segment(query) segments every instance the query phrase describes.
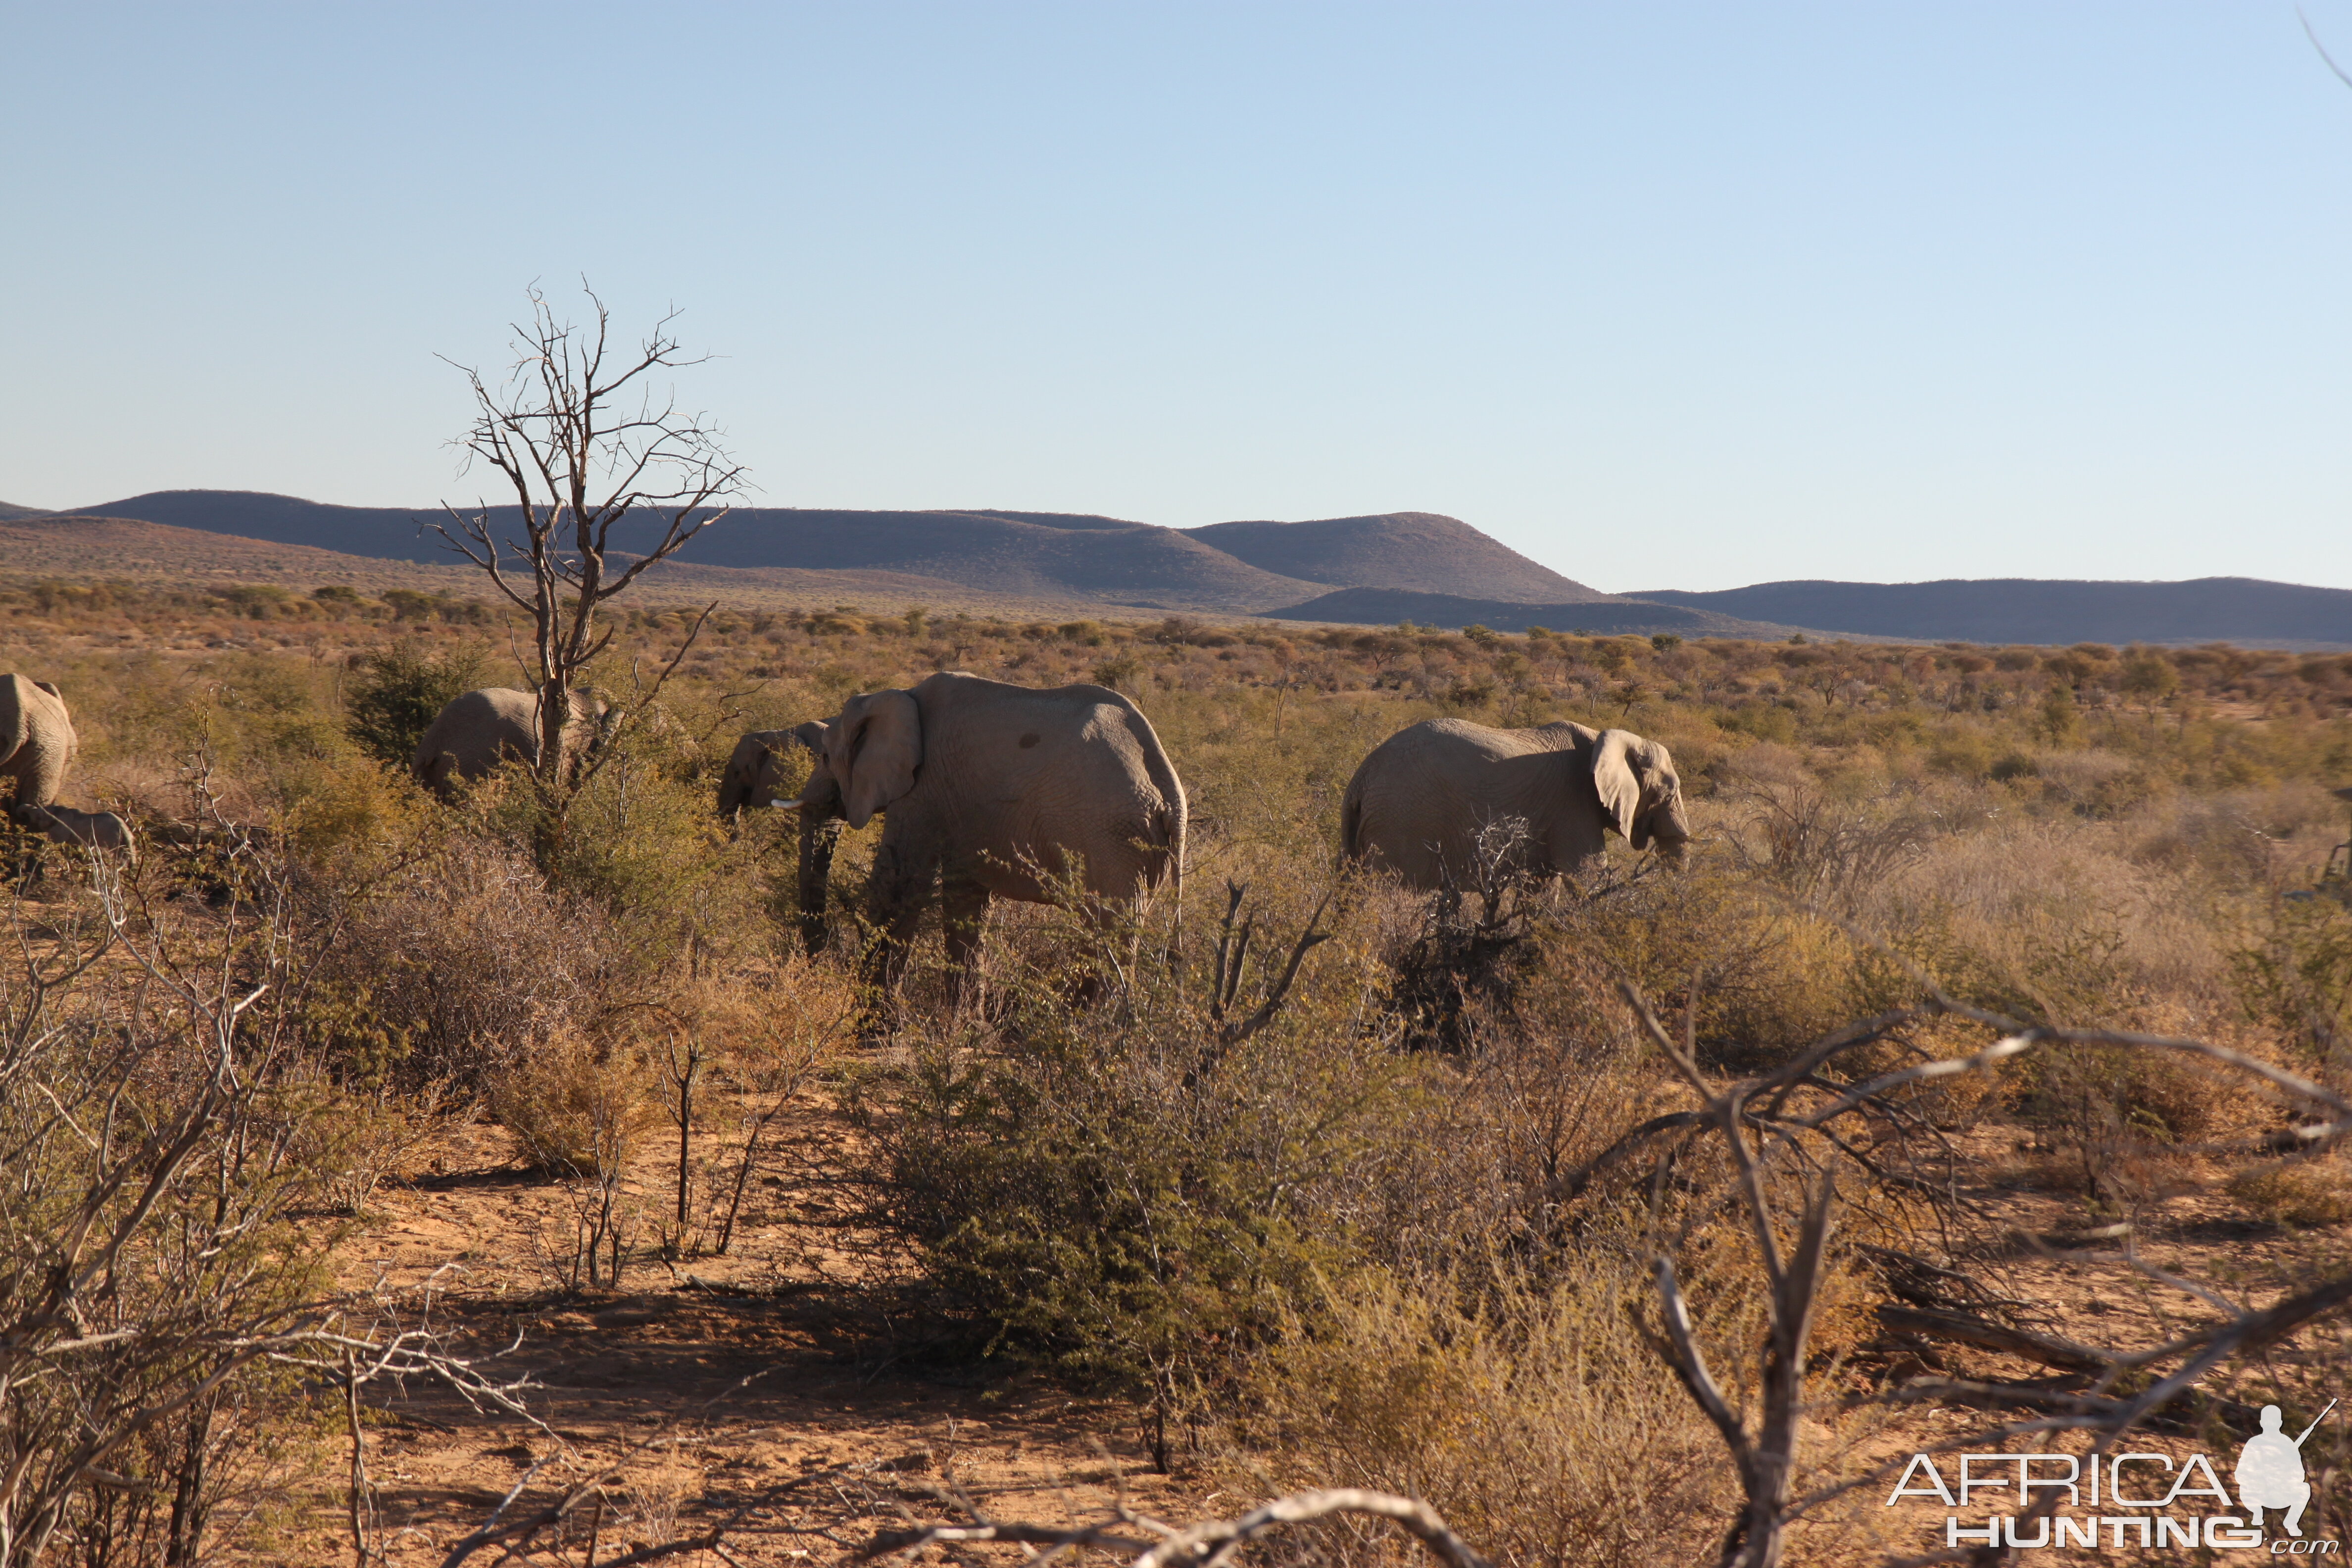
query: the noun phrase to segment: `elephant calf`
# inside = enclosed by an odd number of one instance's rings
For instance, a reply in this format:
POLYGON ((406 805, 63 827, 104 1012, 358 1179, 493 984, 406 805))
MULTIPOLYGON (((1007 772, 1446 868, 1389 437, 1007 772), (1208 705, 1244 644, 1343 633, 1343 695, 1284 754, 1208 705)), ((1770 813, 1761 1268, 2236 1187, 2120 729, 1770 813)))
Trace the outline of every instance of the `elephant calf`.
POLYGON ((1604 853, 1604 832, 1615 830, 1639 850, 1654 846, 1670 859, 1679 859, 1690 834, 1678 779, 1666 747, 1630 732, 1561 722, 1536 729, 1498 730, 1450 718, 1418 722, 1391 737, 1365 757, 1349 784, 1342 804, 1343 854, 1349 861, 1392 870, 1411 886, 1430 889, 1472 881, 1477 834, 1491 823, 1512 817, 1527 824, 1523 865, 1544 874, 1568 874, 1604 853))
POLYGON ((1034 689, 945 671, 911 687, 852 697, 832 720, 743 736, 721 781, 718 801, 722 813, 764 801, 799 812, 803 826, 803 931, 820 933, 830 837, 818 831, 836 819, 861 828, 878 813, 887 818, 866 891, 870 916, 882 933, 868 977, 893 987, 902 976, 910 938, 935 888, 941 897, 948 950, 964 986, 991 899, 1057 902, 1061 879, 1073 877, 1088 900, 1134 900, 1171 879, 1180 889, 1186 824, 1184 790, 1149 721, 1124 695, 1097 685, 1034 689), (783 749, 795 743, 814 752, 814 771, 797 799, 774 800, 783 749))
MULTIPOLYGON (((535 770, 540 754, 540 702, 536 693, 496 687, 467 692, 451 700, 428 727, 413 754, 412 768, 420 783, 446 799, 454 795, 458 781, 474 782, 488 776, 508 760, 519 760, 535 770)), ((570 694, 570 718, 563 732, 568 766, 574 766, 600 742, 608 710, 602 700, 591 700, 576 689, 570 694)))
POLYGON ((11 818, 25 830, 39 834, 59 844, 112 850, 127 850, 134 847, 133 835, 126 820, 112 812, 89 812, 55 804, 43 805, 19 802, 11 809, 11 818))

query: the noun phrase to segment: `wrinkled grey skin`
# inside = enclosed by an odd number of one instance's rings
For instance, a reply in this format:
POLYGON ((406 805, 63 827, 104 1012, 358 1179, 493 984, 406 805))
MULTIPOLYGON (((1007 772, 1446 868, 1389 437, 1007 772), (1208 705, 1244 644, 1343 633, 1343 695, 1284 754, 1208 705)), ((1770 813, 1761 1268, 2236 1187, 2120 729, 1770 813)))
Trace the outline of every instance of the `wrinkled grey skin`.
POLYGON ((26 831, 40 834, 59 844, 111 850, 130 850, 135 847, 131 829, 122 817, 111 812, 90 812, 56 804, 42 805, 19 803, 11 809, 11 819, 26 831))
MULTIPOLYGON (((1029 688, 946 671, 911 687, 856 696, 831 721, 746 739, 736 758, 749 763, 740 794, 732 781, 721 782, 721 809, 756 799, 782 734, 815 753, 814 772, 793 806, 806 824, 839 820, 856 829, 879 814, 887 818, 867 889, 868 913, 882 936, 870 958, 868 978, 887 988, 898 985, 921 911, 936 890, 941 900, 949 953, 964 988, 988 907, 993 898, 1055 903, 1067 878, 1098 916, 1108 903, 1138 901, 1165 882, 1180 888, 1187 816, 1183 788, 1148 721, 1127 697, 1100 686, 1029 688)), ((822 880, 813 887, 803 861, 803 922, 821 918, 822 880)))
POLYGON ((1392 871, 1412 887, 1429 889, 1472 883, 1475 837, 1487 824, 1516 817, 1528 825, 1522 864, 1539 874, 1570 874, 1604 854, 1604 833, 1618 832, 1637 850, 1654 847, 1669 860, 1680 861, 1690 833, 1677 775, 1665 747, 1622 729, 1599 731, 1567 721, 1528 730, 1497 730, 1450 718, 1420 722, 1392 736, 1367 756, 1349 782, 1342 804, 1343 855, 1348 861, 1392 871))
MULTIPOLYGON (((423 735, 411 762, 418 781, 446 799, 453 797, 458 784, 485 778, 510 758, 536 770, 540 751, 537 695, 514 689, 496 688, 466 692, 447 704, 423 735)), ((605 704, 574 690, 571 695, 571 718, 564 731, 568 769, 574 768, 601 743, 610 713, 605 704)))
MULTIPOLYGON (((720 816, 733 818, 745 808, 766 809, 780 800, 789 757, 796 749, 821 762, 826 728, 822 721, 809 721, 793 729, 748 732, 738 742, 721 775, 717 802, 720 816)), ((825 907, 832 862, 843 826, 838 816, 810 809, 798 815, 798 931, 805 952, 814 958, 827 942, 825 907)))
POLYGON ((56 687, 13 672, 0 676, 0 776, 14 780, 16 803, 44 807, 56 800, 78 746, 68 712, 56 687))

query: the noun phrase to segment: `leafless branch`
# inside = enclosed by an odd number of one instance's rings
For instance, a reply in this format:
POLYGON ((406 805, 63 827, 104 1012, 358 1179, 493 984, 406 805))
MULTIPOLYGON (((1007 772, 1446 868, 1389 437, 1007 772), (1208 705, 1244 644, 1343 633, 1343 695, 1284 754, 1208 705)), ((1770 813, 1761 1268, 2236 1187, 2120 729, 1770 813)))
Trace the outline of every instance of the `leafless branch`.
MULTIPOLYGON (((584 330, 562 321, 536 285, 528 291, 531 315, 513 327, 517 357, 504 384, 494 386, 477 370, 462 367, 476 403, 474 422, 452 445, 500 476, 513 494, 515 527, 503 534, 494 509, 479 502, 470 515, 445 504, 446 521, 429 524, 451 551, 485 573, 499 595, 532 616, 541 743, 537 776, 560 804, 575 786, 562 733, 572 721, 571 700, 583 670, 610 643, 614 628, 598 625, 601 607, 729 513, 727 500, 746 489, 746 469, 726 454, 720 433, 702 416, 682 413, 673 399, 655 400, 647 377, 704 363, 684 355, 671 330, 675 310, 659 320, 630 359, 612 358, 610 310, 583 283, 592 321, 584 330), (621 549, 614 533, 625 524, 646 529, 634 552, 621 549)), ((702 628, 699 620, 654 687, 657 690, 702 628)))
POLYGON ((1134 1552, 1129 1568, 1222 1568, 1239 1549, 1284 1527, 1350 1513, 1391 1521, 1417 1540, 1447 1568, 1492 1568, 1487 1560, 1458 1538, 1435 1510, 1418 1499, 1354 1489, 1306 1491, 1269 1501, 1238 1518, 1203 1521, 1179 1531, 1119 1508, 1106 1521, 1072 1529, 983 1521, 969 1525, 946 1525, 883 1532, 844 1560, 844 1565, 914 1552, 929 1544, 1002 1541, 1063 1551, 1084 1545, 1134 1552), (1140 1527, 1163 1537, 1154 1544, 1112 1531, 1140 1527))

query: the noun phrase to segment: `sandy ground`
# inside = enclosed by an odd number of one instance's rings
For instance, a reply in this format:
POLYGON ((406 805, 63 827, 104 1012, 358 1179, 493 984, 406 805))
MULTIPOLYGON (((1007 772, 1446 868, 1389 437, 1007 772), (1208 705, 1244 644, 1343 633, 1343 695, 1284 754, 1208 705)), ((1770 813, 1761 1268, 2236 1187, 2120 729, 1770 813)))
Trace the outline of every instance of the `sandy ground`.
MULTIPOLYGON (((772 1123, 728 1254, 663 1262, 649 1231, 673 1200, 675 1144, 645 1148, 623 1194, 640 1217, 620 1288, 572 1288, 577 1214, 566 1184, 520 1169, 505 1131, 480 1122, 448 1128, 418 1150, 414 1174, 383 1184, 338 1252, 341 1286, 380 1298, 412 1322, 427 1303, 457 1348, 500 1380, 529 1376, 530 1421, 471 1408, 446 1388, 421 1384, 377 1394, 364 1439, 381 1536, 394 1563, 437 1562, 530 1474, 518 1517, 566 1484, 609 1474, 599 1561, 740 1514, 724 1546, 743 1564, 835 1559, 881 1529, 970 1514, 1055 1523, 1093 1518, 1121 1500, 1142 1513, 1190 1520, 1213 1504, 1200 1486, 1153 1473, 1138 1409, 1119 1402, 1078 1398, 1003 1368, 950 1363, 894 1337, 840 1237, 838 1215, 785 1182, 808 1150, 845 1137, 822 1102, 797 1101, 772 1123)), ((338 1437, 311 1524, 278 1545, 290 1562, 350 1558, 338 1437)), ((592 1503, 570 1532, 577 1562, 596 1516, 592 1503)))
MULTIPOLYGON (((436 1563, 528 1476, 518 1517, 569 1483, 607 1475, 604 1512, 584 1505, 568 1533, 575 1563, 596 1531, 600 1562, 736 1517, 726 1560, 748 1564, 838 1560, 879 1531, 981 1514, 1053 1524, 1096 1517, 1117 1502, 1178 1522, 1237 1511, 1258 1499, 1218 1495, 1201 1476, 1155 1474, 1134 1406, 1079 1397, 1000 1370, 927 1357, 919 1341, 895 1338, 887 1301, 825 1197, 804 1179, 809 1159, 855 1152, 828 1103, 811 1093, 780 1113, 752 1174, 730 1253, 666 1262, 641 1245, 617 1289, 568 1289, 576 1220, 565 1185, 520 1169, 504 1131, 478 1121, 446 1129, 419 1146, 411 1175, 383 1186, 340 1250, 341 1284, 416 1310, 428 1288, 455 1342, 477 1353, 520 1343, 484 1366, 535 1381, 527 1402, 541 1426, 472 1410, 444 1389, 421 1385, 381 1395, 365 1440, 382 1538, 393 1563, 436 1563)), ((1969 1140, 1970 1195, 2013 1229, 2009 1248, 1969 1271, 1988 1291, 2036 1304, 2029 1321, 2049 1334, 2100 1344, 2155 1344, 2213 1318, 2211 1306, 2139 1270, 2116 1237, 2050 1245, 2094 1225, 2079 1200, 2043 1187, 2048 1163, 2015 1149, 2009 1129, 1987 1128, 1969 1140)), ((2286 1231, 2251 1220, 2219 1193, 2209 1173, 2185 1163, 2134 1215, 2133 1247, 2141 1262, 2213 1284, 2231 1300, 2260 1305, 2345 1267, 2347 1249, 2338 1229, 2286 1231)), ((1946 1510, 1930 1499, 1886 1507, 1887 1482, 1855 1492, 1800 1533, 1791 1562, 1862 1563, 1941 1547, 1946 1510)), ((1856 1468, 1979 1429, 1986 1412, 1927 1405, 1820 1432, 1856 1468)), ((2048 1369, 1990 1352, 1930 1346, 1927 1364, 1882 1343, 1845 1374, 1854 1384, 1934 1371, 1964 1377, 2034 1378, 2048 1369)), ((278 1544, 289 1562, 349 1560, 340 1472, 321 1476, 310 1523, 278 1544)), ((674 1146, 646 1146, 624 1196, 640 1213, 640 1244, 673 1198, 674 1146)), ((2142 1433, 2127 1447, 2179 1460, 2204 1448, 2226 1482, 2235 1447, 2179 1433, 2142 1433)), ((2336 1336, 2323 1329, 2272 1354, 2280 1370, 2335 1353, 2336 1336)), ((2113 1561, 2112 1550, 2034 1552, 2041 1563, 2113 1561)), ((1013 1560, 1013 1548, 957 1548, 958 1560, 1013 1560)), ((2332 1537, 2336 1524, 2315 1509, 2306 1534, 2332 1537)))

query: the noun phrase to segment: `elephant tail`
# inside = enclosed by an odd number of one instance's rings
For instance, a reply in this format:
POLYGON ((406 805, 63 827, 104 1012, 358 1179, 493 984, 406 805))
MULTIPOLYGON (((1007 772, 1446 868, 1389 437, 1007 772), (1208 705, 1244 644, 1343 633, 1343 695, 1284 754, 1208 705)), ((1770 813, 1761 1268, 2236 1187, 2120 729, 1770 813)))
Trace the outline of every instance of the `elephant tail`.
POLYGON ((1363 853, 1361 837, 1363 805, 1360 776, 1351 780, 1343 798, 1340 819, 1342 865, 1350 865, 1360 861, 1363 853))

